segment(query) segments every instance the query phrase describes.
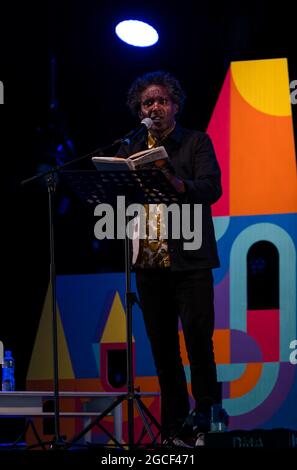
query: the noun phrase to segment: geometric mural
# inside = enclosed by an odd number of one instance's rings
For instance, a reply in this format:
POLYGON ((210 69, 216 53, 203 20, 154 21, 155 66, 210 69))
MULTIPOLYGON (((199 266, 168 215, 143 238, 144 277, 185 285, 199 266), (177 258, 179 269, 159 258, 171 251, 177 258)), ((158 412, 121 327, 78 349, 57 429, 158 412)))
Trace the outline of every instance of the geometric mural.
MULTIPOLYGON (((250 429, 256 427, 297 427, 297 412, 294 402, 297 396, 296 368, 289 361, 291 341, 296 337, 296 296, 297 186, 295 150, 292 117, 290 105, 288 67, 286 59, 233 62, 228 72, 207 130, 214 144, 222 170, 224 195, 213 207, 213 212, 222 267, 214 271, 216 282, 216 326, 215 337, 219 378, 223 383, 224 405, 230 416, 230 428, 250 429), (275 248, 278 261, 276 279, 266 279, 271 288, 278 289, 278 301, 275 305, 265 304, 265 292, 261 308, 249 307, 248 294, 250 290, 248 273, 249 265, 248 257, 251 250, 258 242, 267 242, 275 248)), ((265 272, 265 266, 257 267, 265 272)))
MULTIPOLYGON (((295 150, 290 102, 287 59, 268 60, 233 62, 229 69, 207 130, 212 139, 222 171, 223 196, 213 207, 213 216, 221 263, 221 267, 214 270, 216 318, 214 340, 218 377, 222 383, 223 405, 230 417, 229 429, 280 428, 297 429, 297 366, 290 363, 290 343, 297 338, 296 300, 297 189, 295 150), (267 292, 256 292, 261 301, 259 305, 251 301, 254 287, 253 277, 256 273, 263 277, 269 276, 266 280, 267 292), (268 267, 266 258, 252 253, 258 243, 264 243, 275 255, 275 270, 268 267)), ((60 379, 67 389, 79 390, 81 386, 99 390, 123 390, 122 385, 111 384, 108 375, 108 351, 125 351, 124 273, 57 276, 57 287, 60 379)), ((133 349, 135 384, 143 391, 159 391, 150 349, 139 307, 135 305, 133 309, 133 349)), ((40 389, 52 377, 50 341, 45 339, 51 327, 50 307, 47 300, 44 307, 27 377, 28 388, 40 389)), ((190 375, 182 332, 180 332, 182 354, 190 390, 190 375)), ((157 399, 151 399, 150 406, 157 414, 159 404, 157 399)), ((132 274, 132 290, 136 291, 134 275, 132 274)))

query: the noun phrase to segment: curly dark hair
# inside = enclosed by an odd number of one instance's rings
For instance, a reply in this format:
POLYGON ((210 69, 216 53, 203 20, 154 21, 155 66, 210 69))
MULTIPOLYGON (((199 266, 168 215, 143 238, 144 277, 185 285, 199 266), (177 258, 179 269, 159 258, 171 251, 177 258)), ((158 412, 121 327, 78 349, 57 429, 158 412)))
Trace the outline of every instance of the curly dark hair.
POLYGON ((140 110, 141 102, 140 98, 141 94, 145 89, 151 85, 157 85, 164 86, 167 90, 173 102, 177 104, 179 108, 178 114, 180 114, 182 110, 186 95, 181 86, 179 82, 174 76, 167 72, 161 71, 156 71, 147 73, 135 79, 130 88, 128 92, 127 100, 127 104, 131 111, 134 116, 138 116, 140 110))

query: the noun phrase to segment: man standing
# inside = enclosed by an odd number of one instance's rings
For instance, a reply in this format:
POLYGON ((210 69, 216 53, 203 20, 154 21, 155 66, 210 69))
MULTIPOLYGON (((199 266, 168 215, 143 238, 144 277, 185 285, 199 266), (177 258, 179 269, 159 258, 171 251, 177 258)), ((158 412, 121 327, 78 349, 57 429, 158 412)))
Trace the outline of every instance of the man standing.
POLYGON ((166 240, 160 238, 140 240, 138 255, 134 265, 138 292, 146 329, 151 346, 161 391, 161 418, 163 442, 172 442, 177 445, 191 446, 195 437, 197 444, 203 445, 203 432, 208 430, 211 404, 220 401, 217 380, 212 338, 214 329, 213 283, 212 268, 218 267, 219 263, 210 206, 222 196, 220 170, 210 138, 202 132, 185 129, 176 123, 177 116, 182 112, 185 95, 177 79, 167 72, 152 72, 135 79, 128 93, 128 105, 133 114, 141 120, 148 117, 154 121, 148 133, 120 147, 118 154, 125 157, 146 148, 163 145, 169 156, 170 165, 162 169, 166 177, 179 193, 183 203, 190 204, 192 209, 195 204, 202 204, 202 244, 199 249, 185 250, 183 237, 177 240, 170 237, 166 240), (187 383, 180 353, 178 325, 181 320, 190 367, 192 393, 196 403, 196 437, 186 421, 189 414, 189 401, 187 383))

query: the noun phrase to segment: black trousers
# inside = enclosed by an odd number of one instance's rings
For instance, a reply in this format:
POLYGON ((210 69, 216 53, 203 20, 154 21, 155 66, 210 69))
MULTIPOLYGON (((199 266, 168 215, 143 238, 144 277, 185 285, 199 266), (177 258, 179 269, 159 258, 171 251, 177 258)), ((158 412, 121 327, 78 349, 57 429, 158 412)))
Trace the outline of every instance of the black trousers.
POLYGON ((218 401, 217 392, 218 388, 212 338, 214 329, 213 281, 212 271, 208 269, 203 269, 191 271, 173 272, 168 268, 163 269, 144 269, 136 272, 137 288, 147 333, 151 346, 160 386, 161 394, 161 420, 163 436, 173 435, 180 430, 189 413, 189 400, 186 380, 180 352, 178 329, 179 317, 181 321, 190 365, 192 394, 196 402, 196 410, 200 412, 208 411, 212 403, 218 401))

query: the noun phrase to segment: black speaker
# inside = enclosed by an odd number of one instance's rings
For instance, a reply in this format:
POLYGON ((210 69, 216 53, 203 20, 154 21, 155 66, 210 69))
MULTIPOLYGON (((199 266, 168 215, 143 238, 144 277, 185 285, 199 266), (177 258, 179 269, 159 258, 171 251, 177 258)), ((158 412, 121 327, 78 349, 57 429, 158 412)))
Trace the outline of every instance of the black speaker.
POLYGON ((237 430, 226 432, 211 432, 207 434, 205 439, 206 447, 213 448, 253 449, 282 449, 297 448, 297 431, 288 429, 281 428, 271 430, 257 429, 249 431, 241 430, 237 430))

